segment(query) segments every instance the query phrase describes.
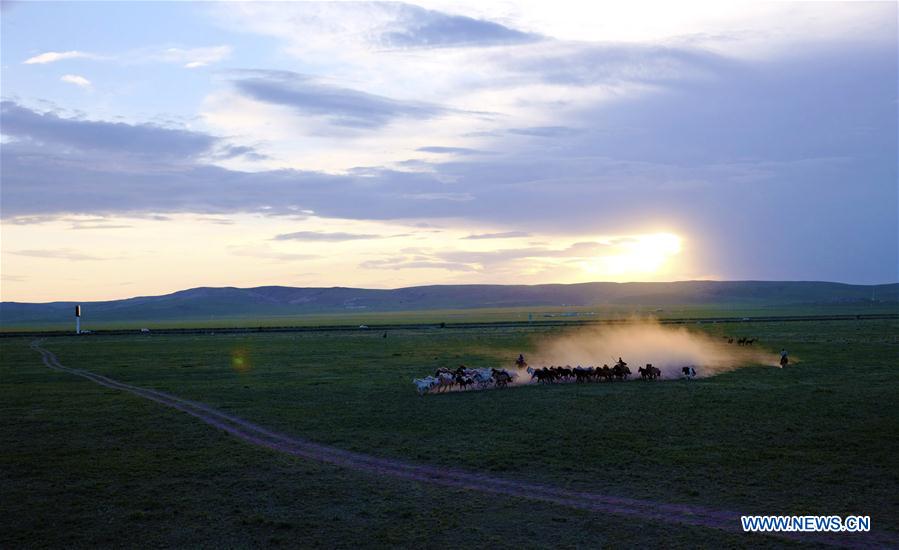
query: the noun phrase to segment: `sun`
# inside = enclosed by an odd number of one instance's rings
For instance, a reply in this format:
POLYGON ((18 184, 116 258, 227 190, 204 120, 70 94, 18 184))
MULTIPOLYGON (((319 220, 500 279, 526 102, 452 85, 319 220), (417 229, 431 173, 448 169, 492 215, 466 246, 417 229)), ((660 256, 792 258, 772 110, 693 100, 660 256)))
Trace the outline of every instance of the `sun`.
POLYGON ((672 233, 654 233, 615 238, 609 241, 609 253, 583 263, 582 268, 592 276, 599 275, 610 280, 634 280, 640 278, 652 278, 666 274, 672 259, 682 251, 682 238, 672 233))

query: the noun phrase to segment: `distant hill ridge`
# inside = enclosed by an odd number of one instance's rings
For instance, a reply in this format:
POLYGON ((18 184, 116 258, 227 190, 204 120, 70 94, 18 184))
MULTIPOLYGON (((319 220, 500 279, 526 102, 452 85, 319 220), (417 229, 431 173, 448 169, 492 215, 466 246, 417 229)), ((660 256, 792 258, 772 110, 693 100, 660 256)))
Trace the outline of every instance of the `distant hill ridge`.
POLYGON ((679 282, 592 283, 523 285, 433 285, 384 290, 340 287, 301 287, 267 286, 251 288, 220 287, 199 287, 159 296, 148 296, 106 301, 33 303, 0 302, 0 326, 58 321, 70 318, 73 305, 80 302, 93 320, 114 321, 198 319, 213 316, 235 317, 296 315, 318 313, 407 311, 441 309, 620 305, 653 306, 720 304, 727 303, 748 306, 855 303, 877 301, 899 303, 899 283, 876 285, 856 285, 826 282, 718 281, 683 281, 679 282))

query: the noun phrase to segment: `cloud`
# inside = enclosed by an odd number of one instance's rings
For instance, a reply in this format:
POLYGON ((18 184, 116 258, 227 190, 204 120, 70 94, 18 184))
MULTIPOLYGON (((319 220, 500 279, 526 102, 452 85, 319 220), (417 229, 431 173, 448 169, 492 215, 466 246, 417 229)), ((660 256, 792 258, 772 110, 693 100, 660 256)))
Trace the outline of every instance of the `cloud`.
POLYGON ((497 249, 486 251, 448 250, 434 252, 434 256, 441 260, 481 266, 485 267, 492 266, 516 260, 542 258, 553 258, 564 254, 564 249, 556 250, 545 247, 528 247, 524 248, 515 248, 497 249))
POLYGON ((515 30, 495 22, 431 10, 408 4, 395 4, 382 7, 387 11, 392 11, 393 19, 381 29, 376 39, 380 45, 390 48, 416 48, 479 47, 517 44, 542 40, 540 36, 515 30))
MULTIPOLYGON (((631 266, 654 261, 661 265, 680 250, 650 251, 639 247, 640 238, 622 237, 608 237, 601 241, 576 241, 556 239, 556 246, 537 246, 510 248, 498 248, 490 250, 462 250, 455 248, 431 248, 421 247, 401 249, 400 253, 360 263, 360 268, 402 270, 407 269, 430 268, 452 271, 485 273, 498 276, 509 274, 516 277, 544 273, 553 273, 556 280, 563 280, 567 277, 582 278, 584 265, 597 265, 614 272, 615 265, 629 262, 631 266)), ((651 242, 654 236, 642 236, 651 242)))
POLYGON ((613 239, 608 243, 604 243, 588 241, 578 242, 572 244, 568 247, 560 251, 553 251, 550 255, 554 256, 584 258, 589 258, 599 254, 607 253, 616 246, 624 244, 630 244, 638 242, 635 238, 626 237, 624 238, 613 239))
POLYGON ((31 57, 22 63, 27 64, 46 64, 71 59, 86 59, 116 61, 124 63, 145 62, 156 62, 180 64, 189 69, 202 67, 225 60, 232 54, 232 48, 227 45, 205 47, 187 48, 170 47, 162 49, 158 48, 143 48, 113 55, 100 55, 81 51, 47 52, 31 57))
POLYGON ((3 101, 0 105, 0 114, 3 134, 23 140, 60 145, 86 152, 109 152, 135 155, 157 159, 192 158, 212 150, 218 139, 208 135, 186 130, 172 129, 146 124, 131 124, 63 118, 53 113, 38 113, 10 101, 3 101))
POLYGON ((239 72, 239 77, 234 80, 234 85, 242 95, 266 103, 288 107, 302 114, 320 117, 335 125, 360 129, 378 128, 397 118, 425 119, 447 114, 449 110, 437 105, 412 100, 403 101, 329 84, 309 76, 287 71, 274 71, 252 70, 239 72))
POLYGON ((475 196, 471 193, 467 192, 418 192, 403 194, 401 197, 405 199, 409 199, 417 201, 440 201, 463 202, 467 202, 475 200, 475 196))
POLYGON ((539 82, 549 84, 582 87, 600 84, 613 85, 624 83, 635 83, 656 85, 680 83, 684 81, 707 78, 739 63, 696 47, 617 43, 585 43, 556 41, 552 43, 535 45, 519 56, 501 58, 504 74, 500 76, 500 81, 513 82, 539 82))
POLYGON ((336 242, 356 240, 375 239, 383 238, 383 236, 371 234, 359 234, 340 232, 299 231, 291 233, 277 235, 272 239, 280 241, 289 240, 314 241, 321 241, 336 242))
POLYGON ((232 54, 232 48, 227 45, 220 45, 222 46, 190 48, 186 49, 182 48, 168 48, 156 54, 150 56, 161 61, 166 62, 181 64, 186 68, 192 69, 202 67, 227 59, 232 54))
POLYGON ((196 220, 208 223, 219 225, 233 225, 236 223, 234 220, 227 218, 204 216, 206 217, 198 217, 196 220))
POLYGON ((595 260, 598 254, 608 254, 616 251, 612 245, 596 242, 578 242, 559 248, 540 246, 486 250, 433 249, 421 248, 403 249, 401 254, 360 263, 360 267, 368 269, 392 269, 397 270, 426 268, 441 269, 452 271, 493 273, 532 271, 546 269, 554 269, 558 274, 579 269, 566 264, 587 260, 595 260))
POLYGON ((427 9, 407 3, 395 2, 360 2, 346 3, 311 2, 274 4, 256 3, 223 6, 216 14, 219 21, 234 30, 254 32, 283 39, 290 44, 289 51, 299 54, 331 47, 354 50, 397 50, 500 47, 543 40, 538 34, 520 31, 493 21, 427 9))
POLYGON ((101 261, 115 259, 107 257, 101 257, 84 254, 74 250, 65 248, 66 249, 44 249, 22 250, 12 251, 8 253, 20 256, 39 258, 54 259, 62 259, 72 261, 101 261))
POLYGON ((71 51, 57 52, 49 51, 29 58, 22 63, 27 64, 44 64, 51 63, 68 59, 83 58, 96 58, 94 54, 73 50, 71 51))
POLYGON ((480 153, 480 151, 474 149, 461 147, 435 146, 426 146, 417 148, 416 151, 429 153, 446 154, 468 155, 480 153))
POLYGON ((58 215, 53 214, 49 215, 27 216, 19 216, 13 217, 3 220, 5 223, 9 223, 15 225, 34 225, 47 223, 61 219, 58 215))
POLYGON ((578 129, 569 127, 559 126, 542 126, 538 127, 512 128, 506 130, 508 134, 549 138, 570 136, 581 132, 578 129))
POLYGON ((364 261, 358 265, 364 269, 390 269, 394 270, 411 269, 433 269, 449 271, 471 272, 478 271, 477 267, 469 264, 454 262, 423 260, 410 260, 403 256, 397 257, 364 261))
POLYGON ((124 224, 112 224, 104 222, 96 223, 92 223, 84 221, 74 221, 70 227, 73 230, 98 230, 121 229, 127 229, 135 226, 124 224))
POLYGON ((473 234, 463 238, 463 239, 468 240, 497 239, 527 237, 531 236, 530 233, 518 231, 514 231, 510 232, 492 233, 477 234, 473 234))
MULTIPOLYGON (((647 49, 644 56, 674 59, 658 79, 622 62, 604 67, 595 48, 587 57, 597 74, 580 73, 578 66, 555 69, 545 60, 515 67, 514 75, 539 97, 548 89, 576 89, 578 100, 505 116, 490 124, 458 125, 458 136, 472 129, 496 132, 477 142, 497 154, 487 156, 469 155, 428 163, 429 171, 399 171, 367 163, 365 169, 328 173, 297 169, 234 170, 207 164, 222 142, 205 134, 193 147, 163 147, 137 162, 130 158, 106 160, 112 141, 128 143, 131 130, 141 134, 141 125, 93 147, 84 135, 105 134, 88 121, 31 113, 35 127, 20 131, 4 105, 3 131, 16 138, 2 145, 3 218, 61 213, 192 212, 210 215, 258 211, 273 217, 313 209, 319 216, 371 220, 405 219, 436 220, 447 226, 502 227, 541 236, 606 234, 644 229, 681 231, 690 237, 684 248, 708 263, 704 273, 800 279, 814 263, 818 276, 838 280, 895 280, 896 250, 896 48, 864 47, 792 52, 789 57, 756 63, 674 54, 667 50, 647 49), (609 101, 591 99, 605 83, 620 80, 644 82, 650 92, 620 95, 609 101), (78 139, 62 131, 42 131, 38 123, 78 129, 78 139), (858 254, 854 261, 846 261, 846 249, 858 254)), ((344 118, 359 124, 383 124, 365 145, 379 149, 390 136, 388 122, 412 118, 384 96, 361 95, 361 107, 335 102, 333 115, 317 98, 334 91, 337 98, 352 103, 342 87, 293 73, 237 73, 237 81, 259 79, 272 102, 312 116, 344 118), (295 84, 306 95, 292 96, 295 84)), ((405 259, 401 262, 489 262, 489 257, 405 259)), ((405 152, 434 143, 457 143, 425 137, 406 146, 405 152)), ((585 254, 593 245, 587 244, 569 254, 585 254)), ((340 143, 325 154, 344 154, 340 143)), ((532 252, 503 252, 508 258, 532 252)))
MULTIPOLYGON (((11 101, 2 101, 0 105, 0 117, 3 134, 17 139, 22 144, 33 146, 32 155, 39 151, 50 152, 59 159, 76 156, 87 161, 90 155, 121 155, 140 158, 157 163, 189 160, 208 155, 220 158, 243 157, 254 161, 264 157, 251 147, 229 145, 217 137, 194 131, 170 128, 149 124, 129 124, 118 122, 96 121, 62 117, 52 112, 39 113, 11 101)), ((105 156, 92 159, 100 164, 108 163, 112 157, 105 156)))
POLYGON ((53 222, 64 222, 70 224, 68 229, 75 230, 112 229, 122 229, 134 227, 131 225, 110 223, 110 220, 104 217, 91 217, 87 218, 83 217, 52 215, 43 215, 41 216, 18 216, 4 219, 3 222, 14 225, 36 225, 45 224, 53 222))
POLYGON ((215 157, 221 159, 229 159, 241 157, 247 160, 254 161, 262 161, 270 158, 270 156, 260 153, 255 148, 248 146, 240 146, 226 145, 216 152, 215 157))
POLYGON ((123 157, 112 163, 98 159, 96 155, 65 156, 53 148, 37 148, 9 142, 0 148, 3 176, 1 208, 3 218, 46 216, 51 214, 78 213, 101 215, 190 212, 202 214, 220 214, 244 212, 291 216, 308 211, 327 217, 342 217, 354 219, 420 219, 451 211, 446 205, 456 204, 452 197, 430 196, 428 201, 415 198, 421 190, 441 188, 445 185, 426 174, 381 170, 363 175, 338 175, 295 170, 276 170, 244 172, 190 162, 186 159, 158 157, 157 162, 148 165, 147 160, 123 157))
POLYGON ((90 88, 92 84, 88 79, 82 76, 73 74, 66 74, 61 77, 60 80, 83 88, 90 88))

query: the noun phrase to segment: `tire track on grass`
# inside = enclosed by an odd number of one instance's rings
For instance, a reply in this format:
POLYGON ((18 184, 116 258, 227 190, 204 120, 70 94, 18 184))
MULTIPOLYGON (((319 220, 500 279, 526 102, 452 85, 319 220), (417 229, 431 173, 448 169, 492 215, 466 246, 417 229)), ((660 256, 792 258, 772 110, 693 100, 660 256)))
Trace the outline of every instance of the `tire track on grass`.
MULTIPOLYGON (((419 464, 349 451, 274 432, 264 427, 200 403, 155 390, 127 384, 93 372, 64 366, 54 354, 40 346, 40 341, 34 341, 30 346, 41 355, 44 364, 51 369, 81 377, 108 388, 127 392, 183 412, 246 442, 303 458, 363 472, 455 488, 545 502, 588 511, 697 527, 717 529, 733 533, 743 533, 740 521, 740 513, 684 504, 673 504, 603 495, 540 484, 503 479, 484 474, 443 467, 419 464)), ((841 536, 830 533, 779 533, 766 535, 808 542, 855 548, 899 548, 899 538, 889 533, 854 533, 841 536)))

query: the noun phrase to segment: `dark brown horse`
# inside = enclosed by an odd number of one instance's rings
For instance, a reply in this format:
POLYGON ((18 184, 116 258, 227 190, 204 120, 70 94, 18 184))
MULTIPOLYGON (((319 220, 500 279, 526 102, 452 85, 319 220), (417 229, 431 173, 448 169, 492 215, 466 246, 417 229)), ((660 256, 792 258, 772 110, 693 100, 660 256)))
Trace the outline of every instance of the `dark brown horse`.
POLYGON ((492 375, 494 382, 495 387, 500 388, 505 388, 513 379, 511 374, 504 370, 500 370, 492 369, 492 375))
POLYGON ((531 376, 531 380, 536 379, 540 383, 552 383, 552 375, 546 367, 535 369, 528 367, 527 371, 531 376))
POLYGON ((617 363, 612 369, 612 375, 616 378, 620 380, 626 380, 631 373, 630 369, 625 364, 621 363, 617 363))
POLYGON ((607 365, 604 364, 601 369, 597 369, 598 377, 606 380, 610 382, 612 381, 613 373, 612 369, 607 365))

